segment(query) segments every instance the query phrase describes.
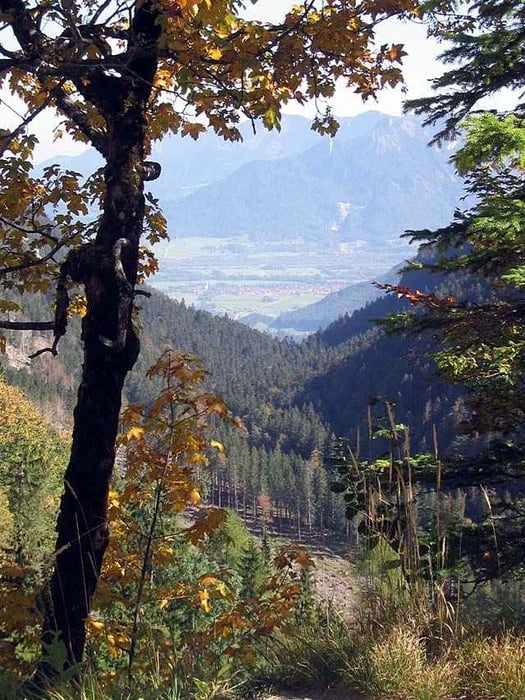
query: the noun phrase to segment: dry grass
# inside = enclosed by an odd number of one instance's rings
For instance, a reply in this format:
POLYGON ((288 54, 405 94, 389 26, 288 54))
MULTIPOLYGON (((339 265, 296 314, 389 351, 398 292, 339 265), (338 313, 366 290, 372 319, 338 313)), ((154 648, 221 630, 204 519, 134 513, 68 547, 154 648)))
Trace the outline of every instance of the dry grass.
POLYGON ((525 696, 525 637, 514 633, 507 632, 495 638, 481 637, 474 637, 465 641, 458 649, 458 659, 461 666, 462 676, 462 689, 465 694, 473 698, 500 698, 506 700, 523 700, 525 696))
POLYGON ((306 693, 317 688, 336 687, 350 697, 361 692, 364 697, 406 700, 438 700, 459 698, 482 699, 521 700, 525 699, 525 637, 517 633, 507 633, 491 637, 481 637, 478 633, 462 630, 461 634, 440 638, 436 631, 442 622, 417 616, 411 617, 408 608, 403 621, 395 623, 376 620, 373 626, 364 617, 360 623, 340 621, 315 627, 302 627, 273 646, 266 658, 264 679, 275 686, 306 693))
POLYGON ((458 669, 456 665, 448 661, 447 658, 428 659, 425 649, 424 641, 415 631, 399 626, 384 637, 372 643, 365 653, 368 675, 362 679, 362 690, 376 696, 380 695, 393 697, 416 698, 431 700, 453 696, 457 686, 458 669))

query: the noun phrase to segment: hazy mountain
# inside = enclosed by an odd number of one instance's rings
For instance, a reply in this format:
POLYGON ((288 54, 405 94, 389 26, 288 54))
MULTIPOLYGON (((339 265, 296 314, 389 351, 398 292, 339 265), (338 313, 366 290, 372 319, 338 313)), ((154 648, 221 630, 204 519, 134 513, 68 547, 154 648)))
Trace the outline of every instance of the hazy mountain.
MULTIPOLYGON (((208 132, 197 141, 176 136, 167 138, 154 149, 153 156, 164 168, 160 179, 150 184, 167 217, 169 232, 174 243, 164 243, 158 248, 162 276, 157 279, 159 286, 178 298, 185 298, 216 311, 226 311, 234 316, 271 311, 268 319, 250 316, 246 322, 286 333, 288 328, 311 332, 374 298, 376 292, 365 280, 380 278, 393 264, 412 253, 398 236, 407 228, 434 227, 447 223, 461 195, 462 185, 448 162, 448 152, 426 146, 431 134, 413 117, 390 117, 374 111, 343 120, 335 140, 311 132, 309 120, 298 116, 284 116, 281 132, 259 129, 255 135, 249 122, 242 124, 243 142, 230 144, 208 132), (320 298, 319 290, 333 289, 353 281, 352 285, 303 311, 294 307, 320 298), (198 236, 221 241, 228 238, 228 245, 207 249, 206 244, 186 240, 198 236), (263 300, 285 300, 274 312, 263 300), (270 318, 283 309, 292 309, 276 321, 270 318)), ((66 167, 88 173, 100 164, 99 156, 92 150, 78 156, 58 158, 66 167)))
MULTIPOLYGON (((164 200, 184 196, 198 188, 226 177, 246 163, 258 159, 276 159, 298 155, 319 141, 319 136, 310 130, 310 121, 301 117, 289 115, 283 121, 281 133, 275 130, 270 132, 258 125, 255 134, 250 123, 245 122, 239 126, 242 136, 242 142, 228 142, 217 136, 212 132, 206 132, 196 141, 188 137, 183 138, 176 135, 168 136, 161 142, 154 145, 151 159, 156 160, 162 164, 162 173, 159 179, 149 185, 154 194, 164 200)), ((71 156, 60 156, 50 159, 38 166, 39 170, 52 163, 58 162, 63 166, 88 175, 102 164, 102 159, 94 149, 89 149, 79 155, 71 156)))
MULTIPOLYGON (((160 197, 169 221, 170 231, 174 236, 226 236, 247 235, 254 239, 288 240, 305 237, 329 241, 384 241, 396 237, 407 228, 440 225, 448 219, 460 195, 462 185, 448 162, 449 152, 426 146, 432 133, 422 128, 417 118, 411 116, 393 117, 374 112, 367 112, 356 117, 343 119, 336 139, 323 138, 310 130, 310 120, 299 116, 284 115, 281 132, 258 129, 255 135, 248 121, 240 126, 244 141, 234 143, 226 142, 212 133, 206 133, 197 141, 172 135, 156 145, 152 157, 161 163, 163 170, 161 178, 150 186, 154 194, 160 197)), ((41 165, 58 162, 69 168, 88 174, 102 163, 98 154, 91 149, 77 156, 60 156, 41 165)))
MULTIPOLYGON (((165 207, 172 233, 177 236, 248 236, 254 240, 291 241, 303 238, 330 244, 344 242, 358 246, 386 243, 396 239, 406 228, 433 227, 445 224, 460 198, 462 184, 448 162, 449 153, 427 144, 431 134, 422 128, 415 116, 395 117, 368 113, 354 119, 344 120, 339 135, 333 140, 323 139, 300 154, 276 159, 248 162, 226 177, 198 190, 186 198, 166 203, 165 207)), ((301 125, 300 118, 295 117, 294 126, 301 125)))

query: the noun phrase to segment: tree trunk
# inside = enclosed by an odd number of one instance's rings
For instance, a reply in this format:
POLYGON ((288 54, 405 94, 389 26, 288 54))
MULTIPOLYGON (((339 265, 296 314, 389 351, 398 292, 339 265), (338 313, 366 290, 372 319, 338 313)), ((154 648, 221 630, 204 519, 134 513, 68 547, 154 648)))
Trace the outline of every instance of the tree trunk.
POLYGON ((66 647, 70 663, 75 664, 82 659, 86 635, 85 624, 99 577, 103 556, 108 542, 107 499, 114 462, 116 438, 123 382, 137 355, 139 342, 131 333, 126 348, 115 357, 111 357, 111 350, 86 344, 83 375, 74 416, 75 424, 71 456, 65 477, 65 489, 61 502, 58 520, 55 569, 48 589, 42 641, 47 645, 59 634, 66 647))
POLYGON ((136 12, 134 21, 135 45, 130 47, 129 73, 121 76, 93 75, 84 93, 95 105, 106 121, 106 144, 105 193, 102 217, 95 241, 72 252, 61 269, 73 281, 84 284, 87 302, 87 312, 82 324, 84 351, 83 371, 75 412, 70 461, 66 471, 58 521, 54 571, 45 595, 45 613, 42 638, 44 657, 36 675, 44 682, 56 673, 46 658, 46 646, 58 637, 66 646, 68 665, 73 666, 82 660, 86 637, 86 625, 109 537, 107 516, 108 496, 115 458, 115 446, 124 380, 136 361, 140 344, 132 326, 132 310, 144 213, 144 148, 146 129, 146 108, 157 63, 156 42, 159 32, 150 3, 144 2, 136 12))

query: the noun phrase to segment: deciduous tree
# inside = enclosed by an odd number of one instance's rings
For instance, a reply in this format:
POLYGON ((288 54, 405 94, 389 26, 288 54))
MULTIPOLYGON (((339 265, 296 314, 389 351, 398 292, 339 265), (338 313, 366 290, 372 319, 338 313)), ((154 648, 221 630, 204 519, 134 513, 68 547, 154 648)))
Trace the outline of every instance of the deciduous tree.
MULTIPOLYGON (((196 139, 208 126, 226 139, 239 140, 239 119, 261 120, 266 128, 278 128, 282 104, 313 99, 318 106, 334 94, 336 80, 342 80, 367 99, 384 85, 396 85, 401 79, 399 65, 403 52, 400 43, 373 48, 374 26, 388 16, 412 12, 412 0, 327 0, 294 6, 277 25, 243 19, 240 0, 139 0, 130 3, 107 0, 0 0, 0 80, 24 105, 26 115, 15 130, 1 132, 0 232, 3 262, 0 271, 2 286, 23 290, 56 288, 55 319, 31 322, 4 320, 0 328, 30 327, 54 332, 50 351, 56 354, 59 339, 66 331, 71 285, 79 286, 85 296, 82 336, 84 351, 83 373, 74 418, 72 448, 57 527, 56 564, 47 599, 43 640, 48 643, 58 632, 66 645, 70 664, 82 659, 87 618, 108 540, 107 505, 123 383, 139 352, 139 341, 131 319, 140 275, 155 265, 150 252, 141 247, 141 235, 153 243, 166 233, 154 200, 144 193, 144 183, 159 176, 160 166, 147 160, 152 142, 173 131, 196 139), (39 178, 32 177, 29 163, 35 139, 25 135, 30 121, 48 106, 58 111, 63 131, 92 146, 103 156, 105 167, 84 183, 77 174, 52 167, 39 178), (98 207, 101 214, 86 225, 87 208, 98 207)), ((321 133, 333 133, 337 126, 329 111, 319 109, 312 126, 321 133)), ((4 313, 15 307, 4 302, 4 313)))

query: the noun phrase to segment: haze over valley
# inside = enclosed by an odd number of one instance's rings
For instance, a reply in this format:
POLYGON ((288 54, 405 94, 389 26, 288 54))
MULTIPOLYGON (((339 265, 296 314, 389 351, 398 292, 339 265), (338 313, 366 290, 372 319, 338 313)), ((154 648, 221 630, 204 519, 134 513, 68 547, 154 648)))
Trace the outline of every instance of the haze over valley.
POLYGON ((218 147, 215 138, 209 136, 194 159, 187 178, 197 184, 191 194, 172 196, 163 183, 162 199, 171 240, 160 247, 161 270, 152 283, 167 294, 218 314, 224 312, 261 328, 278 328, 282 333, 311 330, 324 326, 339 315, 341 308, 315 319, 308 325, 271 320, 281 314, 307 306, 352 285, 344 305, 349 312, 378 295, 374 287, 361 283, 380 278, 415 253, 400 236, 405 229, 445 225, 459 202, 462 185, 448 161, 450 152, 426 145, 431 136, 414 117, 392 117, 371 111, 356 117, 343 119, 336 139, 322 138, 310 131, 308 120, 297 116, 284 118, 282 131, 253 135, 247 125, 237 162, 230 157, 230 147, 218 147), (197 182, 199 162, 207 184, 197 182))
MULTIPOLYGON (((308 118, 285 115, 281 132, 260 130, 255 135, 249 123, 242 124, 243 142, 231 144, 207 132, 197 141, 175 137, 165 140, 153 154, 163 165, 163 173, 152 189, 167 217, 170 240, 156 246, 161 268, 151 284, 170 296, 215 313, 224 313, 264 330, 293 335, 322 328, 342 313, 359 308, 378 294, 368 281, 395 277, 394 271, 416 252, 401 235, 407 229, 445 225, 460 202, 462 184, 449 162, 450 150, 427 146, 432 134, 413 116, 394 117, 371 111, 352 118, 343 118, 336 139, 323 138, 311 131, 308 118), (326 302, 312 309, 311 305, 329 296, 326 302)), ((62 161, 70 167, 88 173, 96 159, 91 151, 62 161)))

